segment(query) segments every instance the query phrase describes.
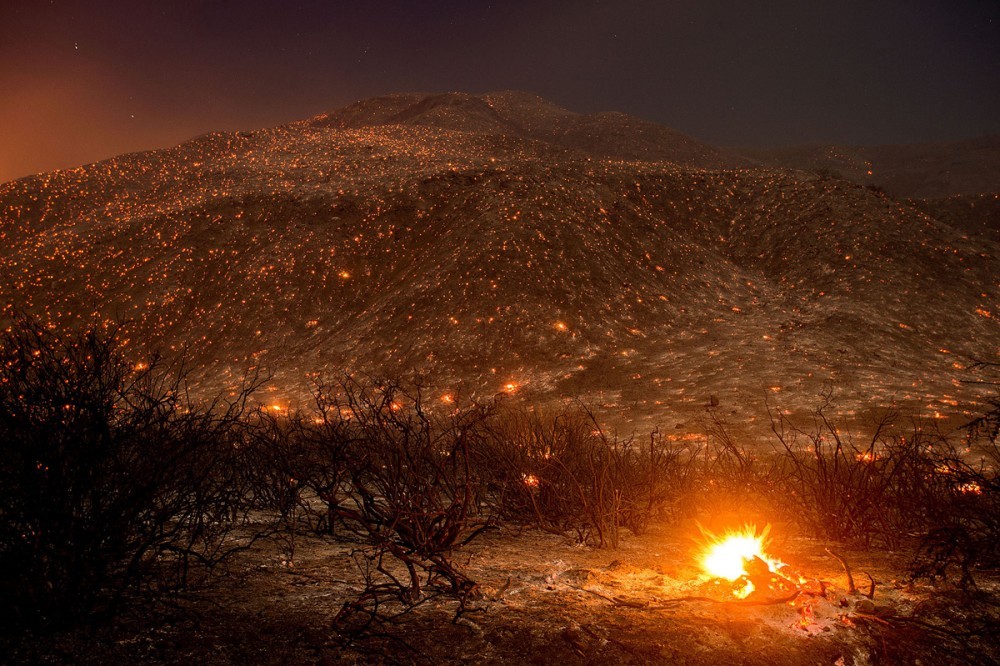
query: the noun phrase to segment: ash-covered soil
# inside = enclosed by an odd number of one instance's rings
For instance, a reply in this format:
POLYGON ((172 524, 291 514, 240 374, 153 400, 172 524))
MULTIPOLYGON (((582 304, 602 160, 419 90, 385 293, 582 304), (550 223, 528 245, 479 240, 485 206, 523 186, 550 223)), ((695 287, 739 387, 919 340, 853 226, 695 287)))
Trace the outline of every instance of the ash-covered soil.
POLYGON ((836 545, 787 536, 776 526, 769 551, 802 576, 800 595, 788 602, 742 605, 734 600, 725 584, 708 579, 698 566, 699 532, 692 523, 625 537, 617 551, 579 547, 570 538, 542 532, 506 530, 487 533, 456 553, 455 561, 480 584, 479 595, 467 612, 455 620, 456 602, 433 598, 384 631, 350 640, 333 629, 332 622, 343 603, 359 591, 361 579, 351 545, 317 537, 298 537, 292 559, 286 544, 262 543, 202 589, 166 608, 134 611, 114 626, 48 637, 22 636, 6 642, 10 663, 118 663, 287 664, 416 663, 597 664, 618 663, 725 664, 990 664, 1000 658, 997 575, 979 572, 980 590, 966 594, 945 584, 931 586, 904 582, 905 554, 838 550, 852 568, 860 593, 850 594, 843 568, 825 549, 836 545), (869 600, 870 580, 877 582, 869 600))

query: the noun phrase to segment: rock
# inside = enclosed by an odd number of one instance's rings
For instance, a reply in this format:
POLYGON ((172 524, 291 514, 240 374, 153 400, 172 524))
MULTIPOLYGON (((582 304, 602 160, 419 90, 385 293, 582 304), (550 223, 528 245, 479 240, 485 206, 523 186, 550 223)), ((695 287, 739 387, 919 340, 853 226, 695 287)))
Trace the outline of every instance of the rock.
POLYGON ((560 582, 579 586, 596 581, 595 573, 587 569, 577 568, 575 569, 570 569, 562 573, 559 577, 560 582))
POLYGON ((861 599, 856 602, 854 608, 855 612, 866 614, 875 614, 876 610, 875 604, 870 599, 861 599))

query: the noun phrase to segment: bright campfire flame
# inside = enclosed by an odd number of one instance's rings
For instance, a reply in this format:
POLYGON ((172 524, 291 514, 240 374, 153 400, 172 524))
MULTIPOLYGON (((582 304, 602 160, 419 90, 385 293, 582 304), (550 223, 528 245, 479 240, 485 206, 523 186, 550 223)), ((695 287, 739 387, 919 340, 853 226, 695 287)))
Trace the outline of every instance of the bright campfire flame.
MULTIPOLYGON (((784 565, 781 562, 766 555, 765 550, 769 525, 758 534, 755 526, 747 525, 740 531, 730 531, 720 537, 706 533, 709 542, 702 558, 702 568, 712 577, 734 581, 747 575, 746 564, 758 558, 767 564, 769 570, 773 572, 784 565)), ((746 593, 752 592, 752 585, 746 593)))

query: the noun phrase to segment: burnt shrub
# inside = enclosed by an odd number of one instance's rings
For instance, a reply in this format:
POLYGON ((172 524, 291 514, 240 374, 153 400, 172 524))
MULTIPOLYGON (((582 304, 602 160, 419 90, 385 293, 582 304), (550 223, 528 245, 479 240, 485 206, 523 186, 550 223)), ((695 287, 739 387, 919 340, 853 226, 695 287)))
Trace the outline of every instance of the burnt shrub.
POLYGON ((817 536, 846 541, 864 547, 915 548, 910 575, 915 578, 944 578, 952 569, 961 572, 960 585, 973 585, 973 569, 980 564, 996 562, 1000 525, 995 468, 985 459, 973 465, 968 458, 969 443, 958 444, 932 427, 915 422, 906 434, 900 434, 893 425, 896 416, 889 411, 873 424, 870 435, 860 439, 844 433, 825 416, 825 406, 815 412, 813 426, 807 431, 791 425, 786 417, 779 415, 771 421, 789 472, 785 484, 788 491, 790 516, 817 536))
POLYGON ((405 388, 397 382, 363 381, 347 378, 335 386, 320 386, 317 391, 318 416, 312 435, 318 462, 308 482, 333 518, 349 533, 359 538, 363 547, 354 553, 364 575, 364 590, 344 606, 334 622, 343 631, 354 633, 382 623, 431 598, 443 595, 458 602, 458 613, 463 612, 477 584, 452 561, 453 552, 495 523, 490 515, 483 513, 476 500, 477 477, 468 453, 483 432, 482 424, 490 415, 490 408, 474 404, 446 413, 433 413, 426 408, 420 386, 405 388))
POLYGON ((691 512, 700 514, 699 520, 708 519, 710 525, 719 519, 724 525, 739 517, 738 522, 768 522, 783 514, 787 503, 787 465, 784 456, 775 456, 759 447, 746 446, 747 439, 734 434, 732 426, 714 410, 710 410, 705 423, 704 446, 697 451, 696 480, 699 491, 687 493, 691 512))
POLYGON ((583 408, 550 414, 507 407, 490 424, 490 434, 474 452, 476 463, 486 481, 486 497, 502 517, 513 521, 531 524, 555 533, 575 533, 578 541, 589 545, 617 547, 621 526, 639 533, 654 519, 668 515, 689 483, 693 457, 684 447, 679 447, 655 430, 647 441, 620 437, 602 430, 592 413, 583 408))
MULTIPOLYGON (((300 410, 277 415, 259 407, 251 416, 251 432, 260 453, 259 474, 261 481, 261 495, 266 498, 265 507, 275 511, 288 546, 294 551, 295 537, 302 532, 327 534, 333 531, 336 519, 332 509, 339 504, 346 489, 346 446, 352 439, 344 430, 349 420, 338 417, 332 419, 320 409, 316 411, 300 410)), ((294 552, 288 552, 290 559, 294 552)))
POLYGON ((868 546, 879 538, 886 540, 885 546, 897 547, 901 526, 896 523, 897 511, 888 501, 892 493, 894 481, 901 470, 899 457, 887 453, 880 438, 884 422, 877 425, 874 435, 863 444, 857 444, 852 436, 842 437, 837 427, 828 420, 823 407, 816 412, 813 428, 807 432, 794 425, 779 412, 777 419, 772 421, 772 428, 783 451, 790 468, 787 485, 795 517, 815 534, 868 546))
POLYGON ((215 565, 245 541, 226 539, 252 507, 255 460, 246 438, 242 415, 256 382, 248 381, 234 401, 197 407, 186 400, 182 370, 154 357, 139 365, 128 359, 115 329, 96 328, 82 333, 58 333, 25 316, 17 316, 0 336, 0 598, 5 599, 0 610, 8 624, 60 625, 111 615, 130 591, 158 592, 184 586, 193 565, 215 565))
POLYGON ((641 534, 654 521, 675 519, 684 511, 683 498, 692 494, 696 480, 696 469, 700 448, 673 441, 658 429, 650 432, 647 438, 620 440, 615 438, 610 441, 613 459, 614 481, 622 496, 619 519, 621 524, 635 534, 641 534))
POLYGON ((590 493, 585 490, 584 470, 588 477, 597 470, 591 469, 591 463, 599 464, 600 453, 593 451, 594 442, 588 432, 590 427, 586 420, 578 415, 566 413, 548 415, 528 410, 505 406, 495 421, 490 424, 490 437, 475 451, 477 466, 487 478, 486 498, 502 518, 515 522, 530 523, 547 530, 562 533, 576 529, 582 536, 591 519, 586 502, 590 493))
POLYGON ((948 442, 935 448, 933 479, 936 492, 930 500, 924 499, 927 527, 921 534, 919 546, 910 566, 911 578, 947 579, 957 572, 957 584, 963 588, 974 587, 976 567, 1000 567, 1000 479, 998 475, 1000 451, 997 447, 996 421, 998 412, 995 407, 983 417, 967 425, 967 435, 960 450, 948 442))
POLYGON ((928 482, 934 470, 929 455, 931 444, 920 432, 909 438, 890 434, 889 430, 895 415, 887 412, 874 425, 870 435, 861 440, 848 433, 844 434, 827 416, 825 404, 815 412, 811 429, 805 430, 794 425, 782 414, 772 415, 772 427, 789 468, 787 483, 794 517, 816 535, 854 543, 864 547, 878 546, 898 548, 906 534, 922 526, 923 502, 938 501, 933 495, 935 488, 928 482))

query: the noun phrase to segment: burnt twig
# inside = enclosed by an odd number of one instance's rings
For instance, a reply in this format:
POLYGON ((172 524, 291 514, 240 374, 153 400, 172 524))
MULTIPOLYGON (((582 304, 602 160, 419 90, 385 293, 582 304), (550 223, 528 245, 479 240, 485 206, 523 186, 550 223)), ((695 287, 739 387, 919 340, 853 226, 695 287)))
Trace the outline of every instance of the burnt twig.
POLYGON ((844 558, 828 548, 825 548, 826 552, 839 561, 845 572, 848 582, 848 594, 853 595, 857 594, 858 591, 855 585, 850 567, 844 558))
POLYGON ((866 570, 865 575, 869 578, 870 584, 869 592, 865 595, 869 600, 874 600, 874 598, 876 587, 876 582, 874 578, 866 570))

